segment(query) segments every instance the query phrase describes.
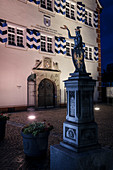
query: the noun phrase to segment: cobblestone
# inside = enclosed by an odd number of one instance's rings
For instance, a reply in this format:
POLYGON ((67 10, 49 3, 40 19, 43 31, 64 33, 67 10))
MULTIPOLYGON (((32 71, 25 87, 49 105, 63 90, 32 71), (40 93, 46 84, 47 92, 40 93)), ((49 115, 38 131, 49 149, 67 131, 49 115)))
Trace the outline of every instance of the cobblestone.
MULTIPOLYGON (((6 132, 5 139, 0 144, 0 170, 49 170, 50 168, 49 161, 50 155, 49 151, 50 145, 59 144, 62 139, 62 135, 63 131, 62 129, 66 116, 66 109, 52 109, 48 110, 34 111, 32 110, 27 112, 23 112, 11 113, 10 120, 7 124, 6 128, 6 132), (20 134, 23 126, 31 122, 32 121, 28 120, 28 116, 32 114, 36 116, 36 121, 42 121, 45 119, 46 121, 54 126, 54 128, 51 132, 49 138, 49 143, 47 155, 45 158, 39 160, 39 159, 28 158, 24 156, 23 149, 22 138, 20 134)), ((107 146, 113 149, 113 106, 109 106, 104 104, 99 104, 95 106, 101 107, 99 111, 94 111, 95 117, 95 121, 96 121, 98 125, 98 129, 99 143, 103 146, 107 146)))

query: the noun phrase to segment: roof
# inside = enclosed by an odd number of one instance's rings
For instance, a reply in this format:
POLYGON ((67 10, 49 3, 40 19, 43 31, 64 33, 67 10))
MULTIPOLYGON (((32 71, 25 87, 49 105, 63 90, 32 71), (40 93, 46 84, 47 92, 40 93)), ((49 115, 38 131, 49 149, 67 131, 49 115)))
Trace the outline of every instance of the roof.
POLYGON ((99 5, 100 9, 102 9, 103 8, 99 1, 100 0, 96 0, 98 5, 99 5))

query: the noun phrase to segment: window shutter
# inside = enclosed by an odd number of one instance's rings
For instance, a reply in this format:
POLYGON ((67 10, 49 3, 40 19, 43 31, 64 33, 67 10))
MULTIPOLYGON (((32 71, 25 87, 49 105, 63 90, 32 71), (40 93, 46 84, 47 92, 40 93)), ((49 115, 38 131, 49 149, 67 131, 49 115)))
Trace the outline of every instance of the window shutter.
POLYGON ((60 37, 61 42, 60 47, 61 47, 60 50, 63 55, 66 54, 66 41, 64 37, 60 37))
POLYGON ((66 0, 61 0, 60 7, 60 12, 63 14, 61 15, 65 15, 66 9, 66 0))
POLYGON ((31 48, 29 49, 34 48, 37 50, 40 49, 40 32, 36 30, 27 29, 27 44, 28 48, 31 48))
POLYGON ((33 2, 38 5, 40 4, 40 0, 28 0, 29 2, 33 2))
POLYGON ((58 54, 60 54, 60 38, 59 37, 55 37, 55 52, 58 54))
POLYGON ((95 10, 94 12, 94 27, 97 28, 98 28, 98 14, 95 10))
POLYGON ((62 13, 60 14, 65 15, 66 7, 66 0, 56 0, 54 1, 55 5, 55 8, 54 8, 57 13, 62 13))
POLYGON ((82 4, 82 2, 77 2, 77 19, 81 22, 85 22, 85 6, 86 5, 82 4))
POLYGON ((27 29, 27 44, 28 48, 31 48, 29 49, 33 48, 33 30, 27 29))
POLYGON ((94 47, 94 58, 97 62, 98 60, 98 47, 94 47))
POLYGON ((55 3, 55 11, 58 13, 60 13, 60 0, 56 0, 54 1, 55 3))
POLYGON ((7 42, 7 24, 5 20, 0 19, 0 42, 5 43, 7 42))
POLYGON ((33 46, 36 50, 40 49, 40 32, 36 30, 33 30, 33 46))

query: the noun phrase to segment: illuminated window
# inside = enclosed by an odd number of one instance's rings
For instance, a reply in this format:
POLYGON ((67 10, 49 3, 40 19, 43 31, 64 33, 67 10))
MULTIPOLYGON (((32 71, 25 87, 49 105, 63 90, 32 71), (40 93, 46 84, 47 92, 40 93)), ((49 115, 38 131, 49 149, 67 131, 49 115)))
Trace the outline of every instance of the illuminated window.
POLYGON ((25 46, 25 28, 19 26, 13 25, 9 25, 8 23, 8 45, 19 47, 24 48, 25 46))
POLYGON ((54 45, 53 41, 53 37, 48 36, 44 35, 41 35, 41 51, 52 53, 53 53, 53 43, 54 45))
POLYGON ((52 11, 53 11, 53 1, 51 0, 41 0, 40 2, 40 6, 45 9, 52 11))
POLYGON ((71 51, 74 47, 74 44, 70 42, 66 42, 66 54, 67 56, 71 56, 71 51))
POLYGON ((92 25, 93 21, 93 13, 91 11, 85 10, 85 24, 91 26, 92 27, 93 23, 92 25))
POLYGON ((93 47, 89 46, 86 46, 85 49, 85 59, 92 60, 93 60, 93 47))
POLYGON ((66 17, 70 18, 75 20, 75 5, 69 2, 66 2, 66 17))

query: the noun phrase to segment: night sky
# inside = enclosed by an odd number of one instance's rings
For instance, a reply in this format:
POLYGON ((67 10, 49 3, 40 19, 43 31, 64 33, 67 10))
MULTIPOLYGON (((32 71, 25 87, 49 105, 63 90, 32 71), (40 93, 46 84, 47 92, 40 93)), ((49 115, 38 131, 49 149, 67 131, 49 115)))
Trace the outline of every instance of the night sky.
POLYGON ((101 46, 102 62, 102 73, 104 68, 105 70, 107 65, 108 64, 113 63, 113 0, 100 0, 100 2, 103 7, 103 9, 101 15, 101 46))

